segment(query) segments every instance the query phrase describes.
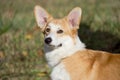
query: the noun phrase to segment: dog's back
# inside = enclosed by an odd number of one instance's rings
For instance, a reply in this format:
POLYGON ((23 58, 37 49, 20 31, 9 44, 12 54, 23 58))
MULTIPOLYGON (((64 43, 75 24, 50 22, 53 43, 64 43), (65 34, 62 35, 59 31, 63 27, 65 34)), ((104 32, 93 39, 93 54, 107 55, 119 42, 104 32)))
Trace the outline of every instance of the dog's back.
POLYGON ((120 80, 120 55, 117 55, 105 52, 99 51, 87 50, 83 50, 85 51, 79 51, 77 52, 73 55, 64 59, 63 61, 62 59, 62 62, 65 66, 66 69, 69 73, 71 77, 71 80, 120 80))

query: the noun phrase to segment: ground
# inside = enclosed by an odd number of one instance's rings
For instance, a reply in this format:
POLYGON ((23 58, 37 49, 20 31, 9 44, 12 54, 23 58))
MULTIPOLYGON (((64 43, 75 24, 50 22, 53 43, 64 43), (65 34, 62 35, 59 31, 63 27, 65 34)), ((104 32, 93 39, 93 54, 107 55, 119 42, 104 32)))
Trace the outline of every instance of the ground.
POLYGON ((85 43, 87 48, 98 50, 102 50, 116 53, 120 53, 120 0, 69 0, 0 0, 0 80, 49 80, 49 77, 50 69, 48 69, 48 66, 44 58, 43 47, 43 36, 36 24, 33 11, 35 5, 39 5, 43 7, 51 14, 56 18, 60 18, 66 16, 71 9, 77 6, 82 8, 82 17, 79 32, 80 39, 85 43))

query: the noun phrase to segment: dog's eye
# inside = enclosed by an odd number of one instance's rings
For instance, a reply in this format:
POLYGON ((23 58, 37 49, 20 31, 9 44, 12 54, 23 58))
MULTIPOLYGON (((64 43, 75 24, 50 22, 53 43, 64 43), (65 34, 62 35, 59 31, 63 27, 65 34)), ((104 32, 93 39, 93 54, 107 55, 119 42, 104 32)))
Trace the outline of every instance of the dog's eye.
POLYGON ((58 30, 57 33, 63 33, 63 30, 58 30))
POLYGON ((46 28, 45 32, 46 30, 46 32, 50 32, 50 28, 46 28))

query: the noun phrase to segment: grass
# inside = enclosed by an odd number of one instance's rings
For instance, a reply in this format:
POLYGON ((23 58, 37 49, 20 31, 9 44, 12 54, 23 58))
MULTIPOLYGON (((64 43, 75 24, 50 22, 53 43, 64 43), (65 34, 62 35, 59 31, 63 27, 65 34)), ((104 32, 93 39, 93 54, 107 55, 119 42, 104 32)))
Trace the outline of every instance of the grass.
POLYGON ((68 0, 0 0, 0 80, 49 80, 49 76, 50 70, 49 70, 43 55, 43 36, 40 31, 36 24, 35 19, 33 14, 33 10, 35 5, 40 5, 45 8, 48 12, 54 16, 54 17, 59 18, 66 16, 71 9, 77 6, 81 7, 83 11, 82 18, 80 26, 79 35, 81 39, 87 46, 87 48, 103 50, 111 52, 120 52, 120 1, 118 0, 76 0, 72 1, 68 0))

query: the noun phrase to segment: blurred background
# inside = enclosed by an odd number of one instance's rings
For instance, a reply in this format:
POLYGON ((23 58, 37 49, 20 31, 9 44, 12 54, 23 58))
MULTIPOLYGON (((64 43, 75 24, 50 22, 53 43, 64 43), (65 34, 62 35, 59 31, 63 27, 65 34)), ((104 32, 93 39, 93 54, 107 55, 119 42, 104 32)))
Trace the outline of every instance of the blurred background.
POLYGON ((44 58, 43 49, 43 36, 40 31, 36 24, 34 16, 33 11, 35 5, 39 5, 43 7, 51 14, 56 18, 61 18, 67 15, 71 9, 77 6, 81 7, 83 12, 82 14, 82 18, 79 31, 79 35, 81 39, 87 46, 87 48, 112 52, 115 53, 120 53, 120 0, 0 0, 0 80, 49 80, 49 76, 50 71, 46 62, 44 58))

